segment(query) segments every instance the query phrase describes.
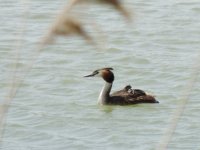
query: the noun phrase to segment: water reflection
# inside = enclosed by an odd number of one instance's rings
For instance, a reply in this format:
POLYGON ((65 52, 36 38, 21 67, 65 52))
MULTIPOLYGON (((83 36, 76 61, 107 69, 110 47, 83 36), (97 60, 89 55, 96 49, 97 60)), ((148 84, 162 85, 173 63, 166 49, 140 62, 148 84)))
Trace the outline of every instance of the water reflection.
POLYGON ((107 112, 105 113, 110 113, 114 110, 114 106, 108 105, 99 105, 99 109, 102 111, 107 112))

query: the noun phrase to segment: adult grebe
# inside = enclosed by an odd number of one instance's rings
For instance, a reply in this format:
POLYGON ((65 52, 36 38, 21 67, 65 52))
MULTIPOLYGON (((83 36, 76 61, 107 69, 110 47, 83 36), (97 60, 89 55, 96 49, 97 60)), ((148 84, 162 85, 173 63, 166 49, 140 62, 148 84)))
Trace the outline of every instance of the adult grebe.
POLYGON ((83 77, 90 77, 99 76, 103 78, 105 82, 105 84, 100 93, 98 100, 99 104, 104 105, 128 105, 142 103, 159 103, 154 97, 154 96, 146 94, 145 92, 139 89, 132 89, 130 85, 127 85, 125 88, 110 95, 110 93, 114 79, 114 75, 112 71, 110 71, 114 69, 112 68, 104 68, 96 70, 91 74, 83 77))

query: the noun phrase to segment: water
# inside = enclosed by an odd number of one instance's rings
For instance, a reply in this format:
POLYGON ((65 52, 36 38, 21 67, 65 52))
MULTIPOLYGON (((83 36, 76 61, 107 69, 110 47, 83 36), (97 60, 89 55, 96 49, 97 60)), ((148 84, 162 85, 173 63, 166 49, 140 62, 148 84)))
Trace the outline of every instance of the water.
MULTIPOLYGON (((169 125, 170 120, 181 100, 181 96, 191 78, 192 68, 199 52, 200 26, 200 4, 199 0, 165 1, 135 1, 127 0, 125 4, 134 12, 134 21, 132 25, 128 25, 123 18, 110 7, 103 7, 96 5, 89 9, 80 9, 79 13, 85 14, 88 22, 97 22, 99 31, 94 31, 95 26, 86 26, 91 34, 96 37, 96 41, 103 44, 103 51, 89 44, 79 37, 59 38, 56 44, 46 47, 42 52, 31 70, 25 79, 12 103, 8 114, 3 141, 1 145, 1 150, 34 150, 91 149, 107 149, 111 150, 122 149, 152 150, 156 148, 169 125), (144 104, 132 106, 119 106, 101 107, 97 105, 97 97, 103 84, 102 80, 96 78, 90 79, 82 77, 101 67, 113 67, 116 78, 113 90, 119 90, 129 83, 134 87, 143 89, 155 95, 160 102, 159 104, 144 104)), ((16 40, 20 38, 18 32, 25 30, 25 34, 22 38, 21 58, 18 75, 23 75, 24 68, 36 53, 37 42, 46 32, 56 15, 66 2, 63 0, 58 2, 35 0, 25 4, 11 0, 2 0, 1 6, 0 49, 0 67, 2 71, 0 76, 1 100, 5 97, 10 88, 9 83, 12 76, 12 67, 16 53, 16 40), (19 28, 24 25, 23 29, 19 28)), ((199 77, 190 96, 189 102, 180 121, 169 145, 170 150, 190 149, 195 150, 200 149, 199 105, 199 77)))

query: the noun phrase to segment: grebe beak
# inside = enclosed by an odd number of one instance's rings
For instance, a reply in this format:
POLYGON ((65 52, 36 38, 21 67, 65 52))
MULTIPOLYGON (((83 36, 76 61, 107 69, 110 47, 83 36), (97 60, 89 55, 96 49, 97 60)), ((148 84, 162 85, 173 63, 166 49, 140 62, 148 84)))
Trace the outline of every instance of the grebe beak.
POLYGON ((86 77, 91 77, 96 76, 94 74, 90 74, 90 75, 83 76, 86 77))
POLYGON ((93 72, 92 74, 84 76, 85 77, 93 77, 98 74, 97 72, 93 72))

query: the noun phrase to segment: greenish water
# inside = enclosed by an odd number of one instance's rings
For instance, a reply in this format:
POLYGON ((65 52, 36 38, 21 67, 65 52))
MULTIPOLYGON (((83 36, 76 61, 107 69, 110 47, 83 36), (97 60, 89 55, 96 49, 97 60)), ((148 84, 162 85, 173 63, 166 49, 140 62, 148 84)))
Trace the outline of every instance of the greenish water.
MULTIPOLYGON (((128 0, 124 2, 134 13, 134 20, 132 25, 127 25, 124 19, 111 8, 94 5, 88 9, 80 9, 79 13, 86 15, 85 19, 91 23, 96 22, 100 31, 94 31, 94 27, 87 26, 93 36, 98 35, 100 43, 103 43, 103 51, 89 45, 79 37, 65 38, 59 38, 56 44, 46 47, 42 52, 31 70, 25 79, 12 103, 8 114, 3 141, 1 145, 1 150, 34 150, 93 149, 97 150, 103 149, 114 150, 118 149, 151 150, 155 149, 169 125, 171 116, 181 102, 183 92, 191 78, 192 69, 200 49, 200 7, 200 2, 196 0, 186 1, 152 1, 128 0), (146 104, 122 107, 123 106, 101 107, 97 105, 97 99, 104 81, 97 78, 91 79, 86 79, 82 77, 101 67, 113 67, 116 79, 112 91, 120 89, 129 84, 136 88, 143 89, 155 95, 160 104, 146 104)), ((12 76, 12 65, 14 61, 18 34, 23 23, 23 14, 26 17, 24 27, 26 31, 22 42, 19 76, 23 75, 24 68, 36 53, 37 42, 46 32, 56 15, 67 1, 31 0, 25 7, 22 3, 11 0, 3 0, 1 4, 0 17, 0 66, 1 70, 0 79, 0 102, 4 99, 10 88, 8 84, 12 76), (27 8, 28 12, 23 12, 27 8)), ((183 115, 169 145, 170 150, 190 149, 195 150, 200 149, 200 128, 199 111, 200 106, 199 99, 200 87, 198 78, 183 115)))

